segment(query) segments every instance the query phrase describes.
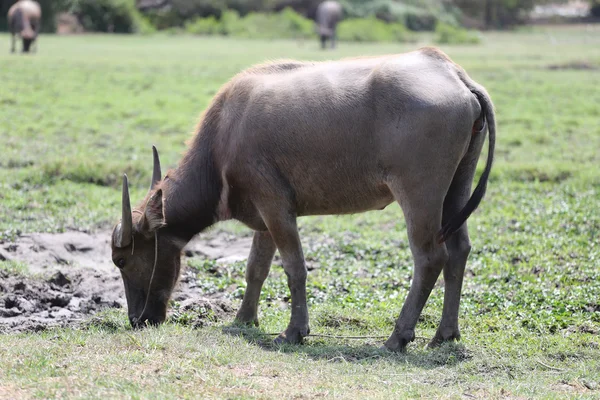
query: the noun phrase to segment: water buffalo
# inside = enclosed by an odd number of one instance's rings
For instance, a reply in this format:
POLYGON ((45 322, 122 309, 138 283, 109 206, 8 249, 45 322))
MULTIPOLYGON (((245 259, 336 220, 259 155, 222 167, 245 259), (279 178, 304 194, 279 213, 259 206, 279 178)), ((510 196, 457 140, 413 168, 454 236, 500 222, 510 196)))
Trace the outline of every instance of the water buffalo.
POLYGON ((458 313, 465 264, 471 247, 465 221, 478 206, 485 193, 494 153, 495 123, 492 101, 484 88, 472 80, 463 69, 436 48, 424 48, 407 54, 318 62, 281 61, 253 67, 237 75, 218 92, 199 123, 196 134, 178 166, 161 180, 160 162, 155 148, 151 189, 137 208, 131 211, 127 177, 123 181, 121 220, 112 233, 112 259, 121 271, 126 293, 130 323, 136 327, 165 321, 168 301, 179 276, 181 250, 192 237, 218 221, 237 219, 255 231, 246 271, 247 286, 236 320, 241 323, 258 324, 257 309, 262 285, 268 274, 276 248, 280 253, 291 293, 291 320, 275 342, 300 343, 310 330, 306 296, 307 271, 296 223, 298 216, 353 213, 381 209, 396 200, 403 210, 414 260, 414 273, 410 291, 386 347, 392 350, 402 350, 414 337, 415 325, 440 272, 444 271, 445 293, 442 319, 431 345, 459 338, 458 313), (476 166, 485 138, 486 125, 489 132, 488 160, 475 190, 470 194, 476 166))
POLYGON ((342 6, 336 1, 325 1, 320 3, 316 12, 316 26, 317 32, 320 38, 322 49, 325 49, 327 40, 331 40, 331 48, 335 48, 336 32, 336 27, 342 16, 342 6))
POLYGON ((29 52, 32 44, 38 36, 41 26, 41 15, 42 15, 40 6, 36 1, 28 0, 20 0, 8 10, 8 18, 9 30, 12 36, 11 52, 15 53, 16 45, 16 35, 20 35, 23 45, 22 50, 24 53, 29 52))

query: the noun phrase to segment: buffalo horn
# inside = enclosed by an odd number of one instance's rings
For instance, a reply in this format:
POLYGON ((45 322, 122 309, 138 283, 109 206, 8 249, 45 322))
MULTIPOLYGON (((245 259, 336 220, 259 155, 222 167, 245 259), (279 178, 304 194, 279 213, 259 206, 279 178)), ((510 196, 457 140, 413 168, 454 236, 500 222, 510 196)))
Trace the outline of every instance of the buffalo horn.
POLYGON ((120 226, 117 230, 115 240, 115 246, 118 248, 123 248, 127 246, 131 243, 132 239, 132 214, 129 193, 128 183, 128 179, 126 174, 123 175, 122 198, 122 217, 121 221, 120 226))
POLYGON ((153 172, 152 181, 151 185, 150 190, 154 189, 156 185, 161 179, 161 169, 159 157, 158 152, 155 146, 152 146, 153 154, 153 172))

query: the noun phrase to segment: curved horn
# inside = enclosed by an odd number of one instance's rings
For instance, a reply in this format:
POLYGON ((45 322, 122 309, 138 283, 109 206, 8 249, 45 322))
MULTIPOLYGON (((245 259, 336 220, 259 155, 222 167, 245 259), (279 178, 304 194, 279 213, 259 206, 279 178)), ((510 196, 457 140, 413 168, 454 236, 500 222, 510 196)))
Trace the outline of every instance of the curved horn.
POLYGON ((159 157, 158 152, 155 146, 152 146, 153 152, 153 173, 151 185, 150 190, 152 190, 161 179, 161 170, 159 157))
POLYGON ((128 183, 128 179, 126 174, 123 175, 122 198, 122 217, 120 225, 116 232, 115 243, 116 248, 122 248, 127 246, 131 243, 132 239, 133 226, 132 219, 132 214, 129 194, 128 183))

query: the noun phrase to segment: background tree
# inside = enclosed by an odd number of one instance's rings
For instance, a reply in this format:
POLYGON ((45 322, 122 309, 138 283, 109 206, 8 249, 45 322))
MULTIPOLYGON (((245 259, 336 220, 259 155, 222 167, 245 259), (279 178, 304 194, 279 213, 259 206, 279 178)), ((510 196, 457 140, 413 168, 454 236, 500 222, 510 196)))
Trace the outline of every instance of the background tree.
MULTIPOLYGON (((225 9, 233 9, 243 16, 252 12, 265 12, 280 11, 288 7, 309 18, 313 18, 317 5, 323 0, 39 0, 43 13, 42 27, 45 32, 55 32, 55 18, 58 13, 67 11, 76 15, 86 30, 128 32, 139 31, 144 22, 140 17, 139 9, 156 28, 161 29, 177 26, 183 27, 185 22, 200 17, 214 16, 218 19, 225 9)), ((387 22, 400 22, 412 30, 432 30, 438 22, 454 24, 462 23, 471 26, 488 29, 504 29, 526 21, 529 12, 535 5, 549 3, 564 2, 569 0, 339 0, 344 8, 346 17, 361 18, 374 16, 387 22)), ((0 30, 6 30, 6 12, 17 0, 0 0, 0 30)), ((592 14, 600 18, 600 0, 589 0, 592 14)))
POLYGON ((591 0, 590 3, 591 9, 590 7, 590 12, 593 17, 600 18, 600 0, 591 0))

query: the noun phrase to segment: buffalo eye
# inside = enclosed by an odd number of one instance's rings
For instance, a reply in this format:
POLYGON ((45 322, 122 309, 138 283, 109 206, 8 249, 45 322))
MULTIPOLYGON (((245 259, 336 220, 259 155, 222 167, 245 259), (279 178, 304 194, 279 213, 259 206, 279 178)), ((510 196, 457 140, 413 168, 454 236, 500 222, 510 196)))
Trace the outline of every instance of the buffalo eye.
POLYGON ((123 269, 125 265, 125 259, 124 258, 120 258, 113 262, 119 269, 123 269))

